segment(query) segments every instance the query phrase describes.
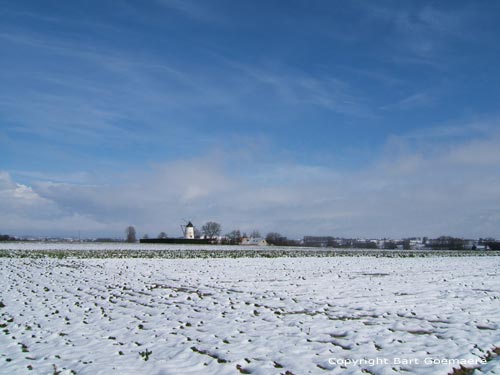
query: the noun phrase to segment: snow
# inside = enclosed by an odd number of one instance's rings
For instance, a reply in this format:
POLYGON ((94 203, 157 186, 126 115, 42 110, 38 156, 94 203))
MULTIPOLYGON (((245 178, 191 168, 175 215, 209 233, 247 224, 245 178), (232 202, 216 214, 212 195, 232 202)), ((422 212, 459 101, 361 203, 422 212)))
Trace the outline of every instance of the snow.
POLYGON ((443 256, 447 257, 478 256, 500 256, 500 251, 452 250, 391 250, 369 249, 350 249, 303 247, 255 246, 166 244, 116 243, 85 243, 16 241, 14 242, 0 242, 0 257, 45 257, 102 258, 193 258, 262 257, 297 257, 312 256, 317 257, 346 256, 405 257, 432 257, 443 256))
POLYGON ((476 257, 377 258, 371 257, 195 259, 106 259, 0 258, 1 300, 5 307, 0 307, 0 374, 28 373, 49 374, 59 371, 63 374, 240 374, 378 374, 448 374, 463 361, 479 363, 475 374, 500 374, 500 359, 487 353, 500 345, 500 258, 491 256, 476 257), (488 357, 488 363, 477 362, 488 357))
MULTIPOLYGON (((133 250, 137 251, 170 250, 197 250, 201 249, 216 250, 225 249, 219 245, 204 245, 169 244, 139 243, 115 242, 106 243, 98 242, 79 243, 77 242, 72 243, 68 242, 44 242, 22 241, 16 241, 14 242, 0 242, 0 250, 22 250, 26 251, 33 250, 37 251, 52 250, 67 250, 90 251, 106 251, 133 250)), ((228 249, 248 249, 248 246, 227 246, 228 249)))

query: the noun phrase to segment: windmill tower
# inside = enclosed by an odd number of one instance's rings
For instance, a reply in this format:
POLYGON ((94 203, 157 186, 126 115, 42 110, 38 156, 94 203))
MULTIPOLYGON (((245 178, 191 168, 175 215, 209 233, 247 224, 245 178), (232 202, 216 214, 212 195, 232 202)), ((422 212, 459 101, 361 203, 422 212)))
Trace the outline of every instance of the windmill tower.
POLYGON ((184 229, 184 233, 185 239, 193 239, 195 238, 194 227, 190 220, 187 225, 186 225, 184 229))

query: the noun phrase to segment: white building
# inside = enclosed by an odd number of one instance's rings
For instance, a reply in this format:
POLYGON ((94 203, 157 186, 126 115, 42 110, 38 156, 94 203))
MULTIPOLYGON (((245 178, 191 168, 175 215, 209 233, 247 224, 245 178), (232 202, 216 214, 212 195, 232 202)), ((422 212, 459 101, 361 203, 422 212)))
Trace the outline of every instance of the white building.
POLYGON ((195 237, 194 227, 192 223, 189 221, 187 225, 185 226, 184 233, 185 239, 194 239, 195 237))
POLYGON ((260 246, 266 246, 268 245, 267 241, 263 238, 251 238, 243 237, 241 241, 241 245, 260 246))

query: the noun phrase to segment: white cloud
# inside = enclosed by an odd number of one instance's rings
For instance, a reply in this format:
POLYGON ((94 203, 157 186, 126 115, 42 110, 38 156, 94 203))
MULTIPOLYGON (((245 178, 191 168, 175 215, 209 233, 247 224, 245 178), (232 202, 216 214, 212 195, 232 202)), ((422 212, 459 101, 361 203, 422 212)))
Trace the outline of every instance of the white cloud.
POLYGON ((8 173, 0 171, 0 199, 2 204, 0 206, 0 212, 7 212, 13 209, 20 210, 28 209, 35 206, 49 206, 50 202, 36 194, 31 187, 22 184, 16 183, 13 181, 8 173))
POLYGON ((431 129, 434 136, 420 133, 413 137, 392 137, 383 157, 363 170, 345 172, 322 166, 314 166, 263 157, 261 148, 229 151, 156 165, 144 171, 127 171, 128 179, 102 184, 63 183, 44 180, 35 181, 29 186, 14 182, 7 172, 0 173, 0 227, 21 233, 45 230, 49 233, 76 233, 79 229, 91 233, 121 236, 126 225, 135 225, 140 233, 154 234, 164 231, 173 236, 180 234, 178 226, 185 219, 192 219, 198 226, 209 220, 220 221, 225 232, 238 228, 242 230, 278 231, 290 236, 313 234, 327 234, 343 236, 399 236, 420 235, 437 236, 446 234, 470 237, 500 236, 500 156, 495 147, 500 141, 500 136, 491 122, 489 126, 466 125, 476 137, 468 140, 466 130, 453 130, 460 136, 452 146, 442 147, 442 134, 449 134, 450 130, 431 129), (479 137, 475 132, 480 127, 479 137))
POLYGON ((448 156, 449 161, 460 165, 462 164, 469 165, 498 167, 500 164, 500 151, 498 147, 499 137, 495 139, 477 141, 473 141, 462 147, 452 150, 448 156))

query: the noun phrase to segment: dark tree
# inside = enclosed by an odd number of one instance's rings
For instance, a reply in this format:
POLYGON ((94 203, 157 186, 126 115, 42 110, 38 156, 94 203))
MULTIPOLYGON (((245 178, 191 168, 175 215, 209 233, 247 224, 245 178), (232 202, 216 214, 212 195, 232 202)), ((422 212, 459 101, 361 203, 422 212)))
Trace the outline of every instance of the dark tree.
POLYGON ((229 244, 236 245, 234 244, 239 244, 241 241, 242 236, 239 230, 233 230, 233 231, 227 234, 226 237, 228 238, 229 242, 229 244))
POLYGON ((394 241, 390 240, 392 241, 385 241, 384 244, 384 249, 394 250, 397 249, 397 245, 394 241))
POLYGON ((406 250, 411 250, 411 243, 409 239, 404 239, 403 242, 403 249, 406 250))
POLYGON ((208 221, 210 222, 208 222, 202 226, 202 232, 206 238, 210 238, 211 239, 216 237, 220 235, 221 231, 221 226, 219 223, 208 221))
POLYGON ((16 238, 9 235, 0 235, 0 241, 15 241, 16 239, 16 238))
POLYGON ((464 243, 463 239, 449 236, 442 236, 436 239, 429 240, 426 246, 438 250, 442 249, 449 250, 464 250, 464 243))
POLYGON ((126 237, 126 241, 130 243, 133 243, 137 241, 136 236, 136 231, 134 227, 132 226, 128 226, 125 231, 126 237))
POLYGON ((486 246, 491 250, 496 250, 496 251, 500 250, 500 241, 496 241, 492 239, 488 239, 484 241, 483 242, 482 244, 486 246))
POLYGON ((377 248, 377 244, 375 242, 371 241, 364 241, 355 240, 353 243, 352 247, 354 248, 363 249, 375 249, 377 248))
POLYGON ((279 246, 286 246, 288 243, 288 239, 280 234, 275 232, 271 232, 266 235, 266 240, 268 244, 279 246))
POLYGON ((162 231, 163 232, 160 232, 157 238, 160 239, 164 239, 168 237, 166 233, 162 231))
POLYGON ((329 247, 336 248, 340 247, 339 243, 333 238, 328 238, 326 245, 326 247, 329 247))

